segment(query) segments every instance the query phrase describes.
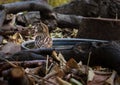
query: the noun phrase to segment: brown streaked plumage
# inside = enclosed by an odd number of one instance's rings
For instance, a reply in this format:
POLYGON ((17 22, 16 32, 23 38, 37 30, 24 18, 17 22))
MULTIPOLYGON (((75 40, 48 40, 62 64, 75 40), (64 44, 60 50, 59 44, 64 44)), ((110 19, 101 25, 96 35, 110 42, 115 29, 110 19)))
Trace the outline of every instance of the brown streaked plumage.
POLYGON ((43 24, 45 23, 39 22, 41 23, 37 24, 37 28, 38 32, 36 37, 35 40, 35 47, 38 48, 48 48, 52 47, 53 42, 52 39, 49 34, 49 30, 47 26, 48 25, 43 24))

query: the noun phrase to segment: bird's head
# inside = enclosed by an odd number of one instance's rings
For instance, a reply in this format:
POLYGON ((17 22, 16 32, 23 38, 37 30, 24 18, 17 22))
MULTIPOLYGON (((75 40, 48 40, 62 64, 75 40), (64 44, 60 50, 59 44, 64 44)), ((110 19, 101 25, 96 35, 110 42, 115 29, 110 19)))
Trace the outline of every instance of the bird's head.
POLYGON ((47 34, 49 35, 49 31, 48 26, 41 22, 36 24, 37 32, 38 34, 42 33, 47 34))

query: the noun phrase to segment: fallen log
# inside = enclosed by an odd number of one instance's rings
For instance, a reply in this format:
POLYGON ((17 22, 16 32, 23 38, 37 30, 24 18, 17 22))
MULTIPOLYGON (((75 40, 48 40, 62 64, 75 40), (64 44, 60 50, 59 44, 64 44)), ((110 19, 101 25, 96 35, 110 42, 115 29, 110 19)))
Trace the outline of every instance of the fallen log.
MULTIPOLYGON (((16 65, 20 66, 24 68, 33 68, 41 66, 44 62, 47 62, 44 60, 32 60, 30 61, 9 61, 12 63, 16 65)), ((1 62, 0 65, 1 69, 0 67, 0 77, 2 75, 2 71, 7 70, 13 67, 8 63, 4 62, 1 62)))
POLYGON ((41 17, 43 17, 47 18, 51 17, 51 14, 53 17, 52 12, 52 7, 47 4, 47 3, 42 0, 38 1, 25 1, 17 2, 13 3, 5 4, 0 5, 0 9, 2 12, 0 14, 0 26, 2 26, 6 16, 6 14, 12 13, 16 13, 24 11, 40 11, 41 15, 41 17), (44 17, 43 15, 44 13, 44 17))
POLYGON ((120 1, 118 0, 72 0, 70 3, 54 8, 54 12, 55 11, 58 13, 67 14, 80 15, 86 17, 100 17, 98 16, 105 18, 120 18, 120 1))
POLYGON ((84 64, 91 66, 100 66, 116 70, 119 75, 120 73, 120 43, 112 42, 108 42, 110 43, 80 43, 75 46, 73 50, 74 50, 75 56, 74 58, 79 62, 81 60, 83 63, 84 64))

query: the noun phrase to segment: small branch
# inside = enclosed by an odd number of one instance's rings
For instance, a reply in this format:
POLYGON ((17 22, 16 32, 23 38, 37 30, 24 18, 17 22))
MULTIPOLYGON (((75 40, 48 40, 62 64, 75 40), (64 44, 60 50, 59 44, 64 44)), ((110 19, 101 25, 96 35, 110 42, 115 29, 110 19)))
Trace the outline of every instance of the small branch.
POLYGON ((0 5, 4 7, 4 9, 8 10, 5 12, 10 13, 16 13, 24 11, 39 11, 49 13, 53 12, 52 11, 52 7, 50 6, 46 3, 42 1, 26 1, 28 2, 21 1, 23 2, 18 2, 6 4, 0 5))
POLYGON ((66 14, 61 14, 57 13, 56 17, 57 15, 57 20, 58 26, 64 28, 64 27, 73 28, 79 28, 84 21, 85 20, 97 20, 102 21, 115 22, 120 22, 120 20, 119 19, 105 18, 99 18, 91 17, 87 17, 72 15, 66 15, 68 14, 64 15, 66 14))
MULTIPOLYGON (((23 61, 25 62, 21 61, 22 62, 18 61, 20 62, 16 61, 10 61, 11 63, 17 65, 17 66, 21 66, 25 68, 27 67, 30 68, 28 67, 32 68, 37 67, 43 65, 41 64, 45 62, 45 60, 34 60, 32 61, 23 61)), ((13 67, 9 64, 5 62, 1 62, 0 65, 1 69, 0 67, 0 74, 1 76, 1 72, 10 68, 11 68, 13 67)))

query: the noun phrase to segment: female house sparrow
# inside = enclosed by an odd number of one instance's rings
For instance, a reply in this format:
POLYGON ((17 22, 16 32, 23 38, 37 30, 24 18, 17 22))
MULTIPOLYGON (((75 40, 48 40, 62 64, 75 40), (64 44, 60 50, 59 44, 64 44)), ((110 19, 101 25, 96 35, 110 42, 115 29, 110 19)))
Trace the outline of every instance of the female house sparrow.
POLYGON ((35 48, 48 48, 52 47, 53 42, 52 39, 49 34, 49 29, 48 28, 44 23, 40 22, 41 23, 37 24, 37 27, 38 33, 35 39, 35 48))

